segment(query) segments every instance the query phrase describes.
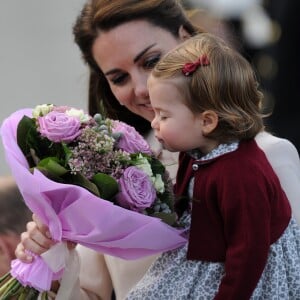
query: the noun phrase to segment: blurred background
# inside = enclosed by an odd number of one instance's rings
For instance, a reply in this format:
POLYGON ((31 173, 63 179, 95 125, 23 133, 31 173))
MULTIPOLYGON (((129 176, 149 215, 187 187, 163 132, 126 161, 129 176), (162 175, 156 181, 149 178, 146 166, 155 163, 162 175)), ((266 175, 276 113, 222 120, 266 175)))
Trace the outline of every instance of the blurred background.
MULTIPOLYGON (((17 109, 34 106, 43 103, 50 103, 70 105, 83 109, 87 109, 87 70, 82 62, 78 48, 73 41, 72 26, 85 0, 53 0, 49 1, 41 0, 0 0, 0 34, 1 38, 0 57, 0 80, 1 84, 0 93, 1 104, 0 115, 0 124, 9 115, 17 109)), ((265 96, 265 111, 273 111, 272 116, 267 119, 267 127, 274 135, 289 139, 300 151, 300 123, 298 115, 300 111, 300 101, 298 84, 300 68, 299 49, 300 27, 298 16, 300 9, 300 1, 296 0, 183 0, 183 5, 191 10, 191 17, 204 28, 224 37, 234 46, 253 64, 265 96), (194 8, 201 9, 194 12, 194 8)), ((2 143, 0 143, 0 175, 5 175, 10 173, 4 157, 2 143)))
MULTIPOLYGON (((86 95, 87 85, 87 70, 80 57, 79 50, 73 41, 72 26, 85 0, 53 0, 49 1, 41 0, 0 0, 0 7, 0 106, 0 123, 13 112, 21 108, 33 107, 38 104, 49 103, 72 105, 76 107, 86 109, 87 105, 86 95)), ((2 142, 0 142, 0 175, 5 175, 10 173, 4 157, 2 142)))
MULTIPOLYGON (((210 17, 207 23, 209 26, 208 30, 212 29, 217 33, 223 34, 252 64, 257 73, 260 87, 263 92, 265 97, 264 107, 266 112, 272 112, 271 116, 266 119, 267 130, 277 136, 289 139, 296 147, 299 154, 300 150, 300 121, 299 117, 300 109, 300 90, 298 84, 300 76, 300 61, 299 57, 300 49, 300 22, 299 17, 300 5, 300 1, 296 0, 215 0, 186 0, 185 3, 191 8, 198 7, 206 11, 205 15, 210 17)), ((199 14, 198 20, 200 23, 202 18, 199 14)))

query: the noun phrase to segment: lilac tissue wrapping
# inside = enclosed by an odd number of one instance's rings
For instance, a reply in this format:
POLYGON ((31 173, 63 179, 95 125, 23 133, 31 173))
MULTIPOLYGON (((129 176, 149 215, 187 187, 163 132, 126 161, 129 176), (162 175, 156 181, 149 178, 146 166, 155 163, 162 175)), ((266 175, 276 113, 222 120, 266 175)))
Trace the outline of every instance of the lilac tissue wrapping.
MULTIPOLYGON (((57 183, 49 179, 36 169, 31 174, 27 161, 17 143, 16 134, 18 123, 24 115, 32 117, 32 109, 23 109, 14 113, 3 122, 1 128, 1 135, 7 162, 27 205, 49 228, 52 238, 57 241, 70 240, 100 252, 126 259, 135 259, 177 248, 185 244, 187 240, 182 236, 183 231, 174 228, 164 223, 159 219, 124 209, 94 195, 82 187, 68 184, 57 183)), ((17 260, 13 261, 11 274, 23 284, 32 286, 41 291, 50 289, 51 281, 62 275, 62 270, 56 273, 51 270, 41 257, 37 257, 32 264, 25 264, 17 260)))

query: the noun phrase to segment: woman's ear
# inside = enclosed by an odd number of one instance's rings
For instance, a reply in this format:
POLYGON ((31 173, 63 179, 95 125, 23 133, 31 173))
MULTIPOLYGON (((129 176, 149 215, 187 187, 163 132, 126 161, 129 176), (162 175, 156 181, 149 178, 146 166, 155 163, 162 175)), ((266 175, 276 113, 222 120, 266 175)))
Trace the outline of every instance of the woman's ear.
POLYGON ((218 116, 215 111, 209 110, 207 110, 202 113, 201 112, 202 126, 202 131, 204 136, 211 133, 217 126, 218 124, 218 116))
POLYGON ((183 25, 182 24, 179 28, 178 33, 179 39, 183 41, 191 37, 190 33, 185 29, 183 25))

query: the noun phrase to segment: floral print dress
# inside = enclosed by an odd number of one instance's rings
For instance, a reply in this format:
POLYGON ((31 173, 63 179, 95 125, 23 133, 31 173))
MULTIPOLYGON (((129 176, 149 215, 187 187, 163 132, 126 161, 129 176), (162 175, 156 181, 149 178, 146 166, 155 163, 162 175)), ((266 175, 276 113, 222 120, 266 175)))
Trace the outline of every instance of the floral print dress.
MULTIPOLYGON (((213 299, 217 292, 225 270, 223 263, 196 261, 186 260, 187 244, 184 247, 164 253, 152 264, 146 274, 136 286, 131 290, 127 296, 126 300, 184 300, 191 299, 208 300, 213 299)), ((250 299, 253 300, 300 300, 300 228, 292 217, 288 226, 280 238, 270 246, 268 258, 264 271, 250 299)), ((238 146, 237 142, 229 145, 221 145, 202 159, 212 158, 227 152, 234 151, 238 146)), ((181 220, 187 228, 190 226, 190 212, 186 212, 183 216, 181 220)), ((191 180, 189 191, 193 191, 193 180, 191 180)))

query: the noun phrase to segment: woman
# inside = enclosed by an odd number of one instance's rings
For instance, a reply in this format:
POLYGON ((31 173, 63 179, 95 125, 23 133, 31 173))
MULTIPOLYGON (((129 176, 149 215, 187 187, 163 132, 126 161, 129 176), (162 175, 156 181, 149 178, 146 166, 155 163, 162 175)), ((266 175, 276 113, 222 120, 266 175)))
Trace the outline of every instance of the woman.
MULTIPOLYGON (((149 73, 161 56, 189 37, 196 34, 198 30, 188 20, 177 0, 93 0, 86 3, 74 26, 74 31, 75 40, 81 50, 83 58, 90 68, 89 95, 89 109, 91 114, 104 109, 108 116, 124 121, 134 126, 146 137, 158 156, 167 166, 171 174, 175 176, 177 165, 177 155, 173 156, 170 152, 163 151, 160 145, 156 143, 150 128, 150 122, 154 118, 154 113, 151 107, 146 83, 149 73)), ((78 294, 80 299, 110 299, 113 286, 117 299, 123 299, 129 291, 142 277, 156 257, 148 257, 144 259, 135 261, 126 261, 100 254, 88 249, 78 246, 78 250, 81 258, 81 269, 79 277, 81 290, 78 294)), ((17 257, 24 261, 30 261, 24 251, 24 247, 38 254, 45 252, 53 243, 46 234, 47 229, 37 220, 28 224, 28 231, 22 234, 22 242, 16 250, 17 257)), ((272 166, 281 180, 281 172, 291 172, 283 177, 295 178, 300 184, 300 166, 297 170, 298 174, 294 174, 285 163, 277 167, 272 166)), ((295 155, 295 149, 290 143, 284 140, 278 142, 281 146, 284 159, 289 161, 290 157, 284 154, 290 151, 295 155)), ((264 146, 263 151, 274 140, 273 136, 265 133, 270 141, 264 146)), ((299 164, 299 159, 296 155, 289 164, 294 165, 299 164)), ((281 183, 287 193, 290 188, 281 183)), ((272 164, 273 156, 269 157, 267 152, 268 158, 272 164)), ((262 142, 267 139, 262 136, 262 142)))

